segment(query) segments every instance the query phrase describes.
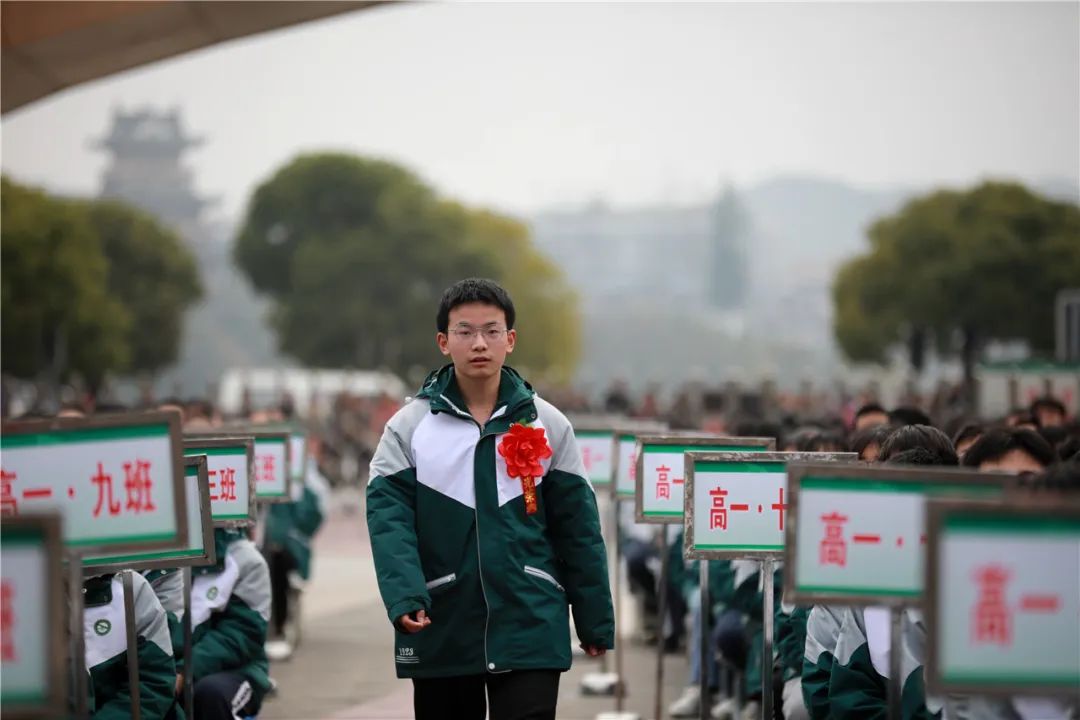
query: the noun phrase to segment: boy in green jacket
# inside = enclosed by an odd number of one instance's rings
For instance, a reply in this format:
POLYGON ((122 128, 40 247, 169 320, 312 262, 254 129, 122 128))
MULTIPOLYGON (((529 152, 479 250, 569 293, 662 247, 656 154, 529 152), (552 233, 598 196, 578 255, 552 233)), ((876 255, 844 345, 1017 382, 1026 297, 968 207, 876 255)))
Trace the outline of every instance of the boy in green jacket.
MULTIPOLYGON (((83 584, 84 600, 84 633, 86 665, 90 673, 89 694, 92 720, 120 720, 131 717, 131 691, 129 686, 126 622, 121 574, 107 574, 86 579, 83 584)), ((133 588, 135 631, 138 638, 139 704, 141 717, 147 720, 163 720, 173 706, 176 673, 166 614, 145 578, 137 573, 133 573, 133 588)))
POLYGON ((399 678, 413 678, 415 718, 484 719, 490 697, 490 719, 555 718, 560 673, 571 665, 568 606, 572 608, 581 646, 593 657, 614 646, 614 623, 605 552, 595 500, 570 423, 555 407, 535 395, 531 387, 503 362, 516 344, 515 309, 507 293, 493 281, 472 279, 459 282, 444 292, 436 317, 438 349, 453 362, 429 376, 419 394, 388 422, 372 462, 367 497, 367 519, 380 591, 395 631, 395 662, 399 678))

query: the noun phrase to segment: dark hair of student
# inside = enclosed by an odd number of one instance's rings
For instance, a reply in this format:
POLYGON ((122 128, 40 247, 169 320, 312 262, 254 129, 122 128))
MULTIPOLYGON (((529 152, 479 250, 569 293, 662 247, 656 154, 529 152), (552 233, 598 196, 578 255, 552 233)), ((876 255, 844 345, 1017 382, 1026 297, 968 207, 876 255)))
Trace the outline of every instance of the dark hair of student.
POLYGON ((910 450, 923 449, 928 455, 918 455, 919 460, 928 460, 916 464, 925 464, 955 466, 959 463, 957 455, 951 441, 942 431, 927 425, 918 424, 899 427, 891 433, 882 445, 878 458, 880 462, 893 462, 892 458, 910 450))
POLYGON ((1047 395, 1035 399, 1030 405, 1028 410, 1031 415, 1036 418, 1038 417, 1038 410, 1045 409, 1056 411, 1063 416, 1067 415, 1067 411, 1064 403, 1052 396, 1047 395))
POLYGON ((1050 466, 1044 472, 1024 481, 1022 485, 1034 491, 1046 491, 1073 494, 1080 493, 1080 462, 1072 461, 1056 463, 1050 466))
POLYGON ((438 332, 446 333, 448 329, 450 311, 461 305, 472 303, 488 304, 500 308, 505 314, 507 330, 513 329, 516 315, 513 303, 508 293, 493 280, 480 278, 467 278, 456 283, 444 291, 438 307, 436 322, 438 332))
POLYGON ((876 402, 868 402, 861 406, 855 413, 854 418, 857 419, 867 414, 874 413, 879 413, 888 414, 883 406, 876 402))
POLYGON ((1036 432, 1025 428, 992 428, 983 433, 980 437, 966 452, 963 459, 963 466, 976 468, 986 462, 996 461, 1015 450, 1021 450, 1045 467, 1053 463, 1056 459, 1054 451, 1048 443, 1036 432))
POLYGON ((1056 448, 1058 456, 1061 461, 1067 461, 1080 462, 1080 435, 1072 434, 1056 448))
POLYGON ((961 443, 968 441, 981 435, 985 430, 984 426, 979 423, 968 423, 960 427, 954 435, 952 440, 954 447, 959 447, 961 443))
POLYGON ((886 425, 877 426, 866 428, 853 434, 848 443, 849 451, 857 453, 861 457, 864 450, 870 445, 875 444, 880 448, 896 428, 886 425))
POLYGON ((901 426, 908 425, 913 425, 934 426, 927 414, 917 408, 908 406, 902 406, 893 409, 888 413, 890 420, 890 424, 901 426))
POLYGON ((1069 438, 1069 432, 1064 426, 1051 426, 1049 427, 1040 427, 1037 431, 1040 436, 1055 450, 1064 442, 1069 438))
POLYGON ((734 430, 737 437, 762 437, 775 439, 777 448, 782 447, 781 436, 781 429, 779 424, 774 422, 747 420, 742 420, 735 423, 734 430))
POLYGON ((898 465, 941 466, 957 466, 955 453, 947 454, 925 447, 914 447, 893 454, 883 461, 887 464, 898 465))
POLYGON ((101 402, 95 406, 94 415, 119 414, 129 412, 129 408, 125 405, 120 403, 101 402))

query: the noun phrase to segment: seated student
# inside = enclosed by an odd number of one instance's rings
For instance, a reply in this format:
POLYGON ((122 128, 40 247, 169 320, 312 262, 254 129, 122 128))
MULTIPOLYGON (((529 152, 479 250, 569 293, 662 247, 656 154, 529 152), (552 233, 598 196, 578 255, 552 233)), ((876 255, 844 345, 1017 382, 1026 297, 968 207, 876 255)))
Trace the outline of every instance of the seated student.
MULTIPOLYGON (((91 718, 95 720, 118 720, 131 717, 131 695, 128 673, 127 637, 122 574, 107 574, 86 579, 83 584, 85 657, 90 676, 89 690, 91 718)), ((145 579, 137 573, 133 573, 133 590, 136 632, 138 639, 139 703, 141 717, 147 720, 163 720, 173 707, 176 682, 176 670, 165 612, 145 579)))
POLYGON ((802 692, 802 676, 803 660, 807 637, 807 624, 810 608, 791 605, 782 602, 776 605, 774 625, 775 631, 775 649, 782 682, 781 695, 778 705, 784 720, 809 720, 810 716, 802 692))
POLYGON ((304 580, 310 579, 312 554, 311 541, 324 521, 330 489, 317 465, 321 447, 317 438, 311 437, 308 442, 308 453, 303 484, 293 483, 291 502, 275 504, 269 507, 262 551, 269 567, 272 596, 270 638, 266 645, 267 657, 274 661, 286 660, 291 656, 295 642, 295 624, 300 618, 293 618, 289 604, 290 574, 295 572, 304 580))
POLYGON ((1055 452, 1046 441, 1035 431, 1019 428, 994 428, 985 432, 964 454, 963 465, 985 471, 999 471, 1019 474, 1040 472, 1056 460, 1055 452))
POLYGON ((1034 400, 1029 407, 1030 414, 1039 428, 1057 427, 1065 425, 1067 413, 1064 403, 1052 396, 1047 395, 1034 400))
MULTIPOLYGON (((175 687, 179 696, 184 654, 182 617, 183 613, 183 576, 178 568, 143 571, 142 575, 147 581, 166 614, 167 623, 176 669, 175 687)), ((182 705, 179 699, 169 717, 179 719, 184 717, 182 705)))
MULTIPOLYGON (((838 720, 883 720, 887 715, 887 686, 889 673, 890 633, 890 613, 885 607, 845 608, 831 668, 828 690, 828 717, 838 720)), ((926 720, 940 717, 941 705, 936 699, 926 697, 922 666, 925 661, 926 630, 920 609, 908 608, 903 611, 901 626, 902 645, 901 668, 903 675, 901 698, 903 720, 926 720)), ((935 428, 922 425, 901 427, 888 438, 882 448, 881 460, 890 464, 942 466, 957 466, 958 459, 947 436, 935 428)))
POLYGON ((256 715, 270 686, 267 660, 264 649, 270 612, 270 582, 266 561, 243 531, 216 529, 214 533, 217 564, 193 569, 192 606, 193 644, 192 649, 193 678, 182 678, 182 682, 194 682, 194 699, 198 720, 234 720, 235 716, 256 715))

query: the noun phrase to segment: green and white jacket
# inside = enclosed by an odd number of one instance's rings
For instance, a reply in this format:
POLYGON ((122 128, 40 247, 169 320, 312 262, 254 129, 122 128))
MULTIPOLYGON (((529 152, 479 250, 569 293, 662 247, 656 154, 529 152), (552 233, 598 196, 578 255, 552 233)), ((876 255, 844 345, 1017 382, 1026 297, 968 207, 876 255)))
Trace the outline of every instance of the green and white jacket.
POLYGON ((831 716, 829 709, 829 684, 844 615, 845 608, 832 606, 816 605, 810 611, 806 621, 804 650, 801 679, 801 688, 805 705, 812 720, 828 720, 831 716))
POLYGON ((270 613, 271 593, 268 567, 265 560, 252 541, 239 531, 216 529, 214 535, 218 561, 216 565, 194 568, 191 605, 193 678, 185 680, 194 682, 218 672, 231 671, 244 675, 259 692, 264 693, 269 689, 268 662, 264 650, 270 613))
POLYGON ((419 394, 388 422, 373 459, 367 493, 368 526, 380 590, 390 621, 424 608, 433 622, 417 634, 396 633, 395 661, 399 677, 443 677, 527 669, 568 669, 571 664, 568 605, 572 607, 575 626, 581 643, 604 648, 614 647, 614 622, 605 551, 595 500, 570 423, 555 407, 538 397, 513 369, 503 368, 496 410, 482 427, 467 412, 450 365, 430 375, 419 394), (537 513, 526 514, 521 481, 510 477, 496 447, 514 422, 544 428, 554 456, 543 462, 544 476, 536 479, 537 513))
MULTIPOLYGON (((830 677, 829 692, 829 706, 831 717, 837 720, 884 720, 887 715, 887 679, 889 674, 890 614, 886 608, 845 608, 830 677)), ((904 720, 928 720, 941 717, 942 704, 938 699, 926 697, 922 663, 925 657, 926 633, 921 612, 915 609, 905 609, 901 626, 902 716, 904 720)))
MULTIPOLYGON (((86 665, 89 671, 92 718, 96 720, 118 720, 131 717, 131 697, 128 673, 127 641, 122 576, 117 574, 93 577, 84 581, 84 633, 86 665)), ((141 716, 147 720, 164 719, 174 702, 176 672, 165 612, 148 582, 136 572, 133 576, 133 590, 138 653, 140 706, 141 716)))

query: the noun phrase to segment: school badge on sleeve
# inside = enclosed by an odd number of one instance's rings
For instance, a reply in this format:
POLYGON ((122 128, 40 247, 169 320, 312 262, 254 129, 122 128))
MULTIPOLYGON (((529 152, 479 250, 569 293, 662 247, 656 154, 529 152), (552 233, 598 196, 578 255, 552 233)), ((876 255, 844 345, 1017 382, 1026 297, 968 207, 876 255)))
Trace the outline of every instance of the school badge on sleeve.
POLYGON ((506 461, 508 477, 521 479, 526 512, 530 515, 536 513, 538 508, 535 479, 544 475, 541 461, 552 457, 552 450, 547 441, 545 430, 541 428, 534 428, 515 422, 504 436, 498 447, 498 453, 506 461))

